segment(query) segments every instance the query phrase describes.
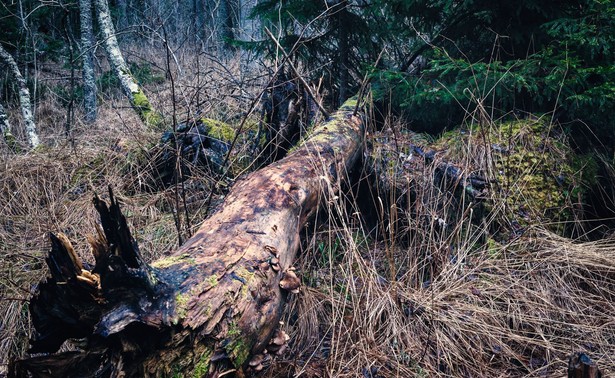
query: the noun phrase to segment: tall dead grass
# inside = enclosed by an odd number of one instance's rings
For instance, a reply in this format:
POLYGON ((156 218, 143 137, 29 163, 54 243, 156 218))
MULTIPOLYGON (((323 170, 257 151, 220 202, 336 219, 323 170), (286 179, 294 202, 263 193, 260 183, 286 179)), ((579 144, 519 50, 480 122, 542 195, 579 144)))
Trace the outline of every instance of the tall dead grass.
MULTIPOLYGON (((426 164, 421 177, 383 186, 373 199, 357 198, 340 188, 341 195, 330 200, 323 211, 328 214, 326 224, 315 227, 298 262, 306 288, 293 298, 285 316, 285 326, 293 341, 290 357, 277 360, 269 370, 268 376, 401 377, 419 376, 474 377, 565 376, 569 354, 579 351, 587 353, 600 367, 606 377, 615 370, 615 239, 583 242, 556 235, 537 223, 502 243, 495 242, 489 233, 489 224, 510 216, 505 206, 496 201, 490 213, 478 216, 480 205, 455 194, 455 188, 437 183, 437 164, 426 164), (380 207, 377 230, 369 230, 356 219, 363 201, 372 200, 380 207), (395 193, 381 189, 385 186, 399 191, 395 193), (403 205, 405 197, 412 198, 403 205)), ((456 163, 465 164, 467 174, 477 167, 488 176, 487 165, 493 163, 478 146, 471 146, 456 163)), ((387 180, 401 180, 405 156, 396 157, 400 160, 390 166, 387 180)), ((362 179, 382 181, 381 176, 362 179)))

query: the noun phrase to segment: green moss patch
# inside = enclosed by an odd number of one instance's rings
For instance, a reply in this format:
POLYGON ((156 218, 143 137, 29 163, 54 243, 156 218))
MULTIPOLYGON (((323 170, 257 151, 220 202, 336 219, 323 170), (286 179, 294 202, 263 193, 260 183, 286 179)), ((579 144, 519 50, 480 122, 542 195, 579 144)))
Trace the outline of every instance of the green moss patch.
POLYGON ((160 259, 156 261, 151 264, 153 267, 161 269, 169 267, 176 264, 188 262, 188 263, 193 264, 195 263, 195 259, 188 254, 183 254, 178 256, 171 256, 160 259))
POLYGON ((201 121, 206 128, 208 134, 212 137, 229 143, 232 142, 235 137, 236 133, 235 128, 228 124, 227 123, 209 118, 202 118, 201 121))
POLYGON ((412 215, 452 225, 470 203, 475 204, 474 221, 481 217, 488 221, 491 230, 500 234, 497 239, 520 232, 528 226, 539 224, 561 234, 566 234, 580 215, 590 187, 596 184, 597 163, 589 156, 578 156, 571 147, 565 134, 557 127, 537 118, 526 119, 480 126, 461 127, 445 133, 434 140, 427 136, 406 130, 389 128, 374 134, 370 142, 368 163, 379 183, 379 188, 388 193, 386 197, 399 196, 396 200, 397 206, 413 206, 415 201, 422 201, 424 214, 412 215), (479 178, 485 182, 485 186, 474 186, 475 178, 479 178), (461 205, 451 211, 449 203, 461 205))
POLYGON ((443 159, 450 162, 459 162, 470 161, 469 165, 462 168, 476 171, 490 180, 490 209, 499 208, 503 210, 506 218, 520 227, 532 224, 542 223, 555 231, 563 231, 563 225, 574 220, 574 211, 579 208, 583 202, 586 190, 592 179, 589 167, 595 166, 590 157, 578 157, 570 146, 564 134, 557 128, 544 121, 535 119, 528 119, 496 124, 488 127, 455 130, 444 135, 434 143, 433 148, 440 153, 443 159))
POLYGON ((132 101, 133 106, 142 120, 144 122, 148 125, 154 127, 158 127, 162 125, 163 121, 162 116, 155 111, 152 106, 149 100, 143 92, 141 90, 132 93, 133 98, 132 101))
POLYGON ((241 331, 238 326, 233 320, 229 324, 229 331, 228 329, 226 344, 224 348, 233 364, 236 368, 240 368, 247 360, 249 356, 250 352, 250 348, 249 343, 246 342, 243 337, 241 331))
POLYGON ((192 376, 195 378, 199 378, 206 377, 209 372, 210 363, 210 359, 213 353, 207 348, 200 356, 198 361, 195 366, 192 376))

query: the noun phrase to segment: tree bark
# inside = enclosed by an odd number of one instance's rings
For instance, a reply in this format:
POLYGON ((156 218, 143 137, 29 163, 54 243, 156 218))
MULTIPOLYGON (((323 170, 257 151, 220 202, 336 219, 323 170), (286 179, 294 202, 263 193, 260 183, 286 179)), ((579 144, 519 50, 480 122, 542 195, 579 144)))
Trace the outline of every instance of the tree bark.
POLYGON ((94 70, 93 36, 92 15, 92 4, 91 0, 79 0, 80 12, 81 42, 81 52, 83 59, 83 67, 82 71, 84 94, 84 100, 85 116, 86 122, 91 123, 96 120, 97 110, 97 106, 96 97, 97 93, 94 70))
POLYGON ((40 285, 29 307, 36 332, 31 352, 55 352, 67 338, 87 338, 88 344, 84 351, 37 357, 17 362, 13 367, 14 373, 38 376, 167 376, 175 375, 214 376, 234 369, 239 377, 249 365, 257 367, 265 348, 274 353, 286 341, 277 328, 286 296, 298 289, 299 280, 291 267, 300 241, 300 231, 322 202, 335 192, 361 154, 364 132, 363 117, 355 113, 356 101, 350 99, 329 121, 322 125, 293 153, 274 164, 253 173, 235 184, 219 209, 205 221, 195 235, 170 256, 149 265, 142 261, 117 203, 112 199, 110 207, 96 197, 95 204, 100 214, 102 226, 97 238, 90 240, 96 261, 95 269, 88 272, 64 236, 52 236, 52 249, 47 260, 52 277, 40 285))
POLYGON ((2 135, 6 138, 6 135, 11 133, 11 127, 8 118, 7 113, 1 103, 0 105, 0 131, 2 135))
POLYGON ((40 143, 31 107, 30 93, 26 82, 19 69, 17 64, 11 55, 5 50, 0 43, 0 61, 6 65, 17 83, 19 90, 19 97, 23 120, 24 120, 27 137, 31 148, 37 147, 40 143))
POLYGON ((19 151, 19 148, 17 144, 15 136, 11 133, 11 126, 9 121, 8 116, 3 106, 0 103, 0 132, 6 143, 11 149, 15 151, 19 151))
POLYGON ((104 39, 104 48, 111 66, 115 74, 119 79, 122 89, 128 98, 133 108, 142 120, 142 121, 151 126, 157 126, 161 124, 163 120, 160 114, 156 112, 151 103, 131 73, 119 47, 107 0, 95 0, 97 17, 100 29, 104 39))

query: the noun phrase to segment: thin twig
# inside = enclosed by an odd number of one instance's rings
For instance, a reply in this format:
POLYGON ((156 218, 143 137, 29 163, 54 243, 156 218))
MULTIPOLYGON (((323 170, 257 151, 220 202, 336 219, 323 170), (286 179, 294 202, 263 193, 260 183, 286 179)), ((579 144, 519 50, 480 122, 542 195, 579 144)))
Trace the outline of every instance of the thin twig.
MULTIPOLYGON (((371 77, 368 76, 368 72, 366 72, 366 73, 360 87, 357 98, 357 102, 355 108, 353 112, 353 116, 356 116, 359 107, 366 87, 371 81, 371 77)), ((376 67, 379 63, 382 56, 386 48, 383 48, 379 54, 376 61, 374 65, 376 67)))
MULTIPOLYGON (((174 183, 175 188, 174 195, 176 209, 173 212, 178 238, 178 244, 180 247, 183 243, 181 229, 180 201, 179 199, 179 183, 183 180, 181 168, 181 148, 176 136, 175 162, 174 183)), ((170 50, 168 43, 166 28, 164 22, 160 21, 164 37, 163 42, 166 53, 166 71, 171 83, 172 107, 172 126, 174 135, 176 135, 177 125, 176 103, 175 82, 170 66, 170 50)), ((185 201, 184 203, 184 209, 185 207, 185 201)))

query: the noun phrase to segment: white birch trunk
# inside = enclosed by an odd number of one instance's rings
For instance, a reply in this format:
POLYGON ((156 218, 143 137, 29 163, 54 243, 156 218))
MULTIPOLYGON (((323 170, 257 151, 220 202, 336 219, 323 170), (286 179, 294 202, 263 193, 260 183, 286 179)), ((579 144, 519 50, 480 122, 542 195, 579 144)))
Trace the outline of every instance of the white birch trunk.
POLYGON ((11 131, 11 127, 8 118, 7 114, 3 106, 0 103, 0 132, 7 143, 9 143, 13 142, 12 138, 13 139, 11 131))
POLYGON ((30 93, 25 80, 18 68, 17 64, 11 55, 0 45, 0 61, 6 65, 17 83, 19 90, 19 97, 22 114, 29 143, 31 148, 37 147, 40 143, 39 137, 37 133, 36 126, 33 117, 30 100, 30 93))
POLYGON ((11 128, 10 125, 6 112, 2 105, 0 103, 0 132, 1 132, 3 136, 7 134, 5 133, 10 133, 11 128))
POLYGON ((131 73, 119 47, 107 0, 95 0, 97 19, 104 41, 104 48, 111 66, 115 74, 119 79, 122 89, 128 98, 132 106, 142 120, 147 124, 153 126, 157 126, 162 122, 162 118, 153 108, 150 102, 139 85, 134 78, 131 73))
POLYGON ((6 143, 11 149, 18 151, 20 147, 18 147, 14 136, 11 131, 11 126, 9 121, 8 116, 3 106, 0 103, 0 132, 6 143))
POLYGON ((79 0, 80 10, 81 44, 83 62, 83 68, 82 72, 84 93, 84 98, 85 116, 86 122, 91 123, 96 120, 97 112, 97 107, 96 96, 97 92, 95 80, 94 67, 93 40, 94 42, 92 20, 92 4, 91 0, 79 0))

